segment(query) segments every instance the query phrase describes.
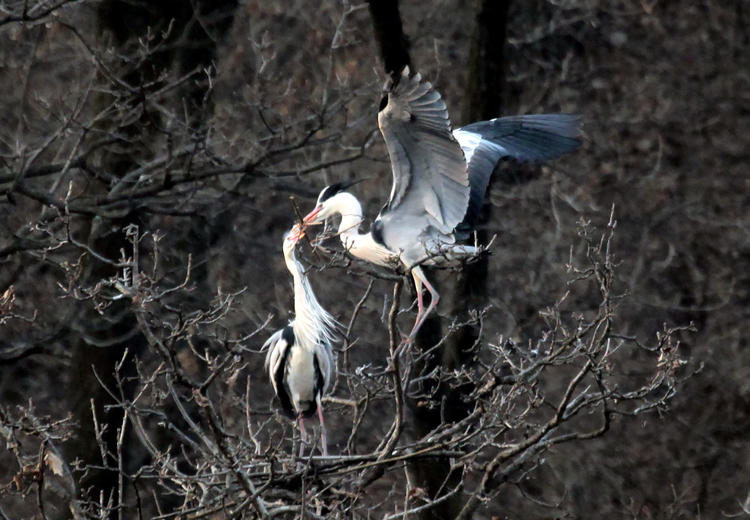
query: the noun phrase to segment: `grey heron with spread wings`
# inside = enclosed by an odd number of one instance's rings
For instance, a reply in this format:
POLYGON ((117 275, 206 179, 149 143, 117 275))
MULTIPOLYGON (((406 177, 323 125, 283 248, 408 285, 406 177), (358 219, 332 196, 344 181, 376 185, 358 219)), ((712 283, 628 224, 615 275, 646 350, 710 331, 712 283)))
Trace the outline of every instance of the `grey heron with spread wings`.
MULTIPOLYGON (((284 237, 283 250, 286 266, 293 278, 295 318, 287 326, 273 334, 263 345, 263 349, 269 348, 264 365, 284 412, 297 419, 303 444, 308 440, 303 418, 314 416, 317 410, 321 431, 321 452, 327 456, 327 441, 321 399, 328 389, 332 379, 335 363, 331 344, 334 337, 333 331, 337 322, 318 302, 302 266, 293 253, 298 240, 305 234, 296 224, 284 237)), ((300 448, 300 457, 303 453, 304 444, 300 448)))
POLYGON ((413 339, 426 318, 438 303, 439 294, 426 278, 421 265, 446 265, 478 252, 479 248, 457 243, 456 229, 469 227, 479 214, 490 178, 498 162, 505 157, 527 162, 549 160, 577 149, 581 142, 579 116, 564 114, 544 114, 503 117, 474 123, 452 131, 447 109, 439 93, 417 73, 411 76, 407 67, 389 89, 380 106, 378 121, 391 161, 393 181, 389 199, 367 233, 359 233, 359 226, 363 220, 361 204, 347 189, 353 183, 339 183, 327 186, 320 192, 316 206, 303 220, 303 226, 322 223, 332 215, 340 214, 339 236, 344 246, 353 256, 379 265, 388 266, 400 261, 411 273, 417 290, 418 315, 408 339, 413 339), (424 310, 422 292, 423 285, 431 295, 429 306, 424 310))

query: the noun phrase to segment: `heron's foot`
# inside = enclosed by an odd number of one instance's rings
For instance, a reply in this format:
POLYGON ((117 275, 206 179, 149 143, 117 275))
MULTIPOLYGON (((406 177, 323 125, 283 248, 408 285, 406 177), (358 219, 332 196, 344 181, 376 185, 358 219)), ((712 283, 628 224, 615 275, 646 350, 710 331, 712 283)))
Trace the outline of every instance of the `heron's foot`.
POLYGON ((401 341, 393 353, 392 359, 397 359, 406 348, 412 346, 414 342, 414 337, 411 335, 403 335, 402 333, 402 337, 401 341))
POLYGON ((408 345, 413 344, 414 341, 416 337, 416 334, 412 333, 408 335, 402 333, 401 336, 401 341, 399 345, 399 347, 405 346, 408 345))

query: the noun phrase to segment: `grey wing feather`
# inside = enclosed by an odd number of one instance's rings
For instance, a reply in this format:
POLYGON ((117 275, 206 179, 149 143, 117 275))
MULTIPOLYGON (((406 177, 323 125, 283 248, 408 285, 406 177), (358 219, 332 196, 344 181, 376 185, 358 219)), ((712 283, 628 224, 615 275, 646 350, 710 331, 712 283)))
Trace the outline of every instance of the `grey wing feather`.
POLYGON ((330 342, 326 340, 322 340, 318 345, 315 352, 315 355, 323 377, 323 382, 321 394, 325 395, 329 389, 333 376, 333 365, 334 360, 332 347, 330 342))
POLYGON ((407 66, 398 82, 389 92, 387 105, 378 115, 379 126, 387 147, 392 165, 393 183, 390 199, 384 211, 401 211, 415 215, 427 213, 434 219, 433 224, 444 233, 449 233, 463 219, 469 201, 469 182, 466 161, 461 147, 451 132, 451 126, 446 106, 440 95, 428 81, 422 81, 420 73, 410 77, 407 66))
POLYGON ((568 114, 536 114, 504 117, 470 124, 454 131, 454 135, 460 144, 466 157, 471 187, 469 204, 466 214, 466 220, 470 221, 479 214, 489 180, 498 162, 505 158, 532 162, 549 160, 574 151, 581 146, 580 116, 568 114))
POLYGON ((283 329, 280 329, 267 339, 263 345, 261 350, 268 349, 265 360, 265 369, 268 374, 275 393, 279 396, 279 390, 277 387, 277 382, 274 376, 277 372, 280 364, 284 359, 284 354, 289 345, 286 340, 282 338, 283 329))

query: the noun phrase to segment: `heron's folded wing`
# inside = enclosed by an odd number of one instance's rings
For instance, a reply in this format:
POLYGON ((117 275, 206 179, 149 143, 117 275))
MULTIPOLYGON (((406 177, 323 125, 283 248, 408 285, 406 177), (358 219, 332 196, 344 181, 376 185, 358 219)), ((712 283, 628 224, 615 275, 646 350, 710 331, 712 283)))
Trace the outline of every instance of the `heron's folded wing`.
POLYGON ((320 386, 321 388, 321 393, 324 395, 329 388, 333 377, 334 365, 334 361, 333 350, 330 342, 323 337, 318 344, 314 354, 316 359, 317 365, 320 370, 320 375, 322 379, 320 386))
POLYGON ((463 219, 469 201, 469 182, 466 161, 460 146, 451 131, 451 126, 446 106, 440 95, 429 82, 423 81, 419 73, 410 77, 406 67, 399 80, 390 90, 387 104, 379 113, 378 122, 390 156, 393 175, 393 184, 389 201, 384 211, 394 212, 401 211, 415 215, 426 212, 433 217, 438 228, 448 234, 463 219))
POLYGON ((275 393, 279 396, 279 390, 282 384, 283 372, 283 367, 291 342, 287 341, 288 334, 284 334, 286 327, 274 333, 262 346, 262 350, 268 348, 265 360, 265 368, 268 374, 275 393))

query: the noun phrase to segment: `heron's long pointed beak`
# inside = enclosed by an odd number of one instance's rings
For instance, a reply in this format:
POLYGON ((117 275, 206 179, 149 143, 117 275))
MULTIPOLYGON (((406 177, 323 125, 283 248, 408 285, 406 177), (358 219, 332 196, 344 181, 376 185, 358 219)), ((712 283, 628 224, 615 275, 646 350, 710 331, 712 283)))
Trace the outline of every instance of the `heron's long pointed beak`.
POLYGON ((303 218, 303 228, 307 226, 312 225, 318 224, 321 222, 316 222, 315 220, 321 211, 322 211, 323 207, 322 205, 318 205, 309 213, 303 218))

